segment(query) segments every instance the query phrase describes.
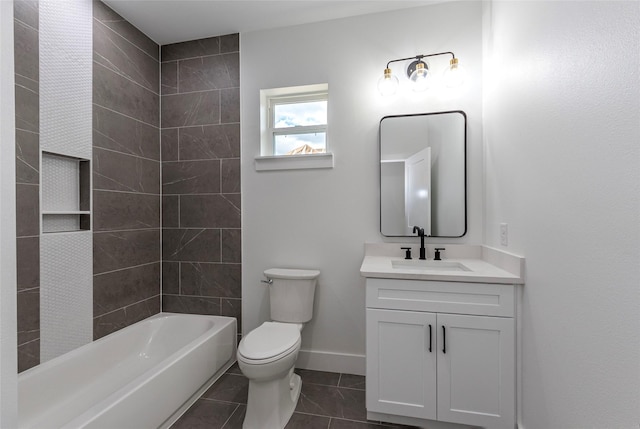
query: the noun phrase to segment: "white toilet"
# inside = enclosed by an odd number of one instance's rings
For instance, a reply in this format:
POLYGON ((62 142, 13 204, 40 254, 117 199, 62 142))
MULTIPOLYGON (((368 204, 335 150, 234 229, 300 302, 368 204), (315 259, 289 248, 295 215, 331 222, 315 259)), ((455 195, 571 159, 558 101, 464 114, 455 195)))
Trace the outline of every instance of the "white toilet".
POLYGON ((313 304, 316 282, 320 272, 316 270, 282 269, 269 269, 263 272, 268 279, 270 296, 271 322, 266 322, 246 335, 238 345, 237 358, 240 369, 249 380, 249 389, 246 414, 242 429, 283 429, 292 415, 300 395, 301 385, 300 377, 293 372, 300 347, 302 325, 313 317, 313 304))

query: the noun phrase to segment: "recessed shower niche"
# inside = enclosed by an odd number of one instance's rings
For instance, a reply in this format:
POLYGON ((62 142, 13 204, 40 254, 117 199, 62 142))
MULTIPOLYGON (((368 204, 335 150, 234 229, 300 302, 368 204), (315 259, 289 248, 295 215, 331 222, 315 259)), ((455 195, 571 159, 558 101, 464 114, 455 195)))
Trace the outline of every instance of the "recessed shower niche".
POLYGON ((90 230, 90 176, 90 160, 65 156, 51 153, 42 152, 42 233, 64 232, 90 230))

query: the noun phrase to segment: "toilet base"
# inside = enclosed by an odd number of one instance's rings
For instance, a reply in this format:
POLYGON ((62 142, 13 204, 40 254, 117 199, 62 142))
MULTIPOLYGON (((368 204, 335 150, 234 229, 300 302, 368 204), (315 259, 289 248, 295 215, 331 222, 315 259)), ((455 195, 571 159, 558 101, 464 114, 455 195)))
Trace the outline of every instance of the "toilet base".
POLYGON ((302 382, 299 375, 295 374, 292 369, 283 377, 267 381, 256 381, 250 379, 246 414, 243 424, 243 429, 284 429, 291 417, 297 404, 300 395, 302 382))

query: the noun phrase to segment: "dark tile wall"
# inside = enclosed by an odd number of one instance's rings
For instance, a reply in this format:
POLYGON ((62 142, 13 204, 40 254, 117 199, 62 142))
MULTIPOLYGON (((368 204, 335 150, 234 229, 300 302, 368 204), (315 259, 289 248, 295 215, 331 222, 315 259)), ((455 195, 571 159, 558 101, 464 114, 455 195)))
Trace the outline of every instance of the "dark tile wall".
POLYGON ((17 318, 18 340, 18 371, 20 372, 39 364, 40 358, 40 294, 39 187, 39 13, 38 1, 15 0, 14 5, 15 81, 16 156, 17 276, 17 318))
POLYGON ((240 182, 239 36, 236 34, 161 46, 162 195, 163 311, 235 316, 240 322, 241 306, 241 233, 240 182))
POLYGON ((94 1, 93 42, 94 51, 93 74, 93 214, 94 244, 94 338, 96 339, 143 319, 160 311, 161 250, 160 245, 160 164, 159 91, 160 82, 159 63, 159 46, 101 2, 94 1))

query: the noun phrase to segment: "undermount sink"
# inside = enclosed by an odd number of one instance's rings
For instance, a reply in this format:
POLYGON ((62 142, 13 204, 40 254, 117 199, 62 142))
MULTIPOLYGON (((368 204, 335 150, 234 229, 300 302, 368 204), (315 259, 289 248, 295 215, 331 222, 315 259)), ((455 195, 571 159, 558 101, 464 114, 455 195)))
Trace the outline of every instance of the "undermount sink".
POLYGON ((392 260, 392 267, 396 269, 428 271, 471 271, 469 268, 460 262, 450 261, 422 260, 392 260))

